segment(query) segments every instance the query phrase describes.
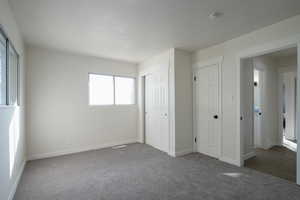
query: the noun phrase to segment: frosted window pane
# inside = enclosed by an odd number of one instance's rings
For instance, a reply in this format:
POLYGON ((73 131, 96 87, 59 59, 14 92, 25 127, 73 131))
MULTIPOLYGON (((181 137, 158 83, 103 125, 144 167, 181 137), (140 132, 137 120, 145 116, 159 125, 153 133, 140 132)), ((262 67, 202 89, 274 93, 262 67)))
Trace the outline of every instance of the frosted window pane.
POLYGON ((98 75, 94 74, 90 74, 89 77, 89 104, 92 105, 110 105, 114 104, 114 90, 113 85, 114 87, 113 80, 113 76, 98 75))
POLYGON ((135 80, 134 78, 116 77, 115 78, 115 96, 116 104, 124 104, 126 105, 131 104, 135 104, 135 80))

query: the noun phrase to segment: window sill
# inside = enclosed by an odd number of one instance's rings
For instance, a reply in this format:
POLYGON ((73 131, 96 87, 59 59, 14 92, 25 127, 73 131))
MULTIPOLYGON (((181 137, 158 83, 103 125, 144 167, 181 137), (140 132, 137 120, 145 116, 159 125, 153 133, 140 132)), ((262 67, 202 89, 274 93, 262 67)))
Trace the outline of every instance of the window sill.
POLYGON ((0 109, 9 108, 18 108, 21 106, 17 105, 0 105, 0 109))

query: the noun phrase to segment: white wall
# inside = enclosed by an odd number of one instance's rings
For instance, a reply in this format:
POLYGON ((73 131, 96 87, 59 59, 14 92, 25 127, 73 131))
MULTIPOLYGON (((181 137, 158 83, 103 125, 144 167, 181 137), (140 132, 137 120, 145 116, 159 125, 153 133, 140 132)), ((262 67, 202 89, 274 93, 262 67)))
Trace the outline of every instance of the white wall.
POLYGON ((285 135, 286 139, 293 140, 297 139, 296 138, 295 132, 296 122, 295 124, 296 118, 295 111, 296 106, 295 97, 296 97, 295 88, 296 72, 294 71, 290 71, 292 72, 286 72, 282 74, 282 79, 285 86, 285 94, 286 95, 282 96, 285 100, 285 106, 286 110, 285 115, 286 122, 285 135))
POLYGON ((240 78, 241 84, 240 90, 241 94, 241 114, 243 119, 241 121, 241 131, 243 139, 244 144, 243 145, 244 149, 243 150, 244 155, 244 159, 247 159, 254 155, 254 137, 253 133, 254 131, 253 127, 254 123, 253 118, 253 107, 254 97, 253 99, 254 94, 253 75, 253 59, 249 58, 251 59, 242 59, 241 74, 240 78))
MULTIPOLYGON (((278 65, 278 82, 279 104, 279 110, 282 114, 283 98, 287 98, 286 99, 286 102, 289 101, 291 102, 288 104, 289 110, 286 114, 286 116, 290 119, 288 123, 291 122, 288 126, 293 127, 290 131, 294 136, 292 136, 297 138, 296 131, 296 118, 295 114, 296 110, 294 103, 295 99, 295 89, 294 80, 291 80, 298 76, 297 75, 297 55, 290 55, 292 56, 287 56, 281 57, 277 59, 278 65), (287 96, 287 92, 285 97, 284 96, 282 87, 284 82, 286 82, 285 84, 291 96, 287 96), (287 76, 285 75, 290 74, 287 76)), ((279 114, 279 139, 280 144, 282 143, 283 139, 283 126, 282 122, 283 120, 283 116, 279 114)))
POLYGON ((137 105, 123 106, 88 106, 88 72, 103 74, 137 77, 137 68, 135 64, 85 56, 72 54, 40 48, 32 47, 26 48, 27 56, 27 78, 28 82, 27 87, 28 96, 27 100, 28 112, 27 111, 28 155, 29 159, 39 158, 104 147, 124 143, 128 143, 137 141, 137 105))
POLYGON ((288 39, 292 37, 299 37, 300 33, 300 16, 297 16, 278 23, 253 32, 235 39, 226 42, 212 47, 195 52, 193 56, 193 64, 200 61, 205 62, 206 60, 221 56, 225 56, 222 67, 222 95, 223 120, 222 122, 223 138, 221 146, 222 148, 222 154, 228 162, 239 165, 240 154, 239 153, 239 142, 240 142, 237 129, 237 120, 240 118, 237 114, 237 84, 239 80, 237 80, 237 55, 244 51, 260 46, 264 44, 269 44, 275 41, 288 39))
POLYGON ((261 95, 262 102, 261 106, 262 111, 261 122, 261 147, 265 149, 268 149, 275 145, 279 145, 278 131, 279 133, 279 123, 278 119, 279 109, 278 105, 279 105, 278 101, 279 97, 278 90, 278 66, 277 61, 273 59, 266 56, 262 56, 253 58, 254 68, 255 68, 263 72, 262 83, 262 90, 261 95))
POLYGON ((176 155, 180 155, 192 152, 193 150, 193 106, 192 108, 193 103, 192 96, 193 98, 192 81, 192 75, 191 54, 188 52, 176 49, 175 50, 174 62, 175 66, 175 147, 176 155))
POLYGON ((24 74, 25 70, 24 59, 24 51, 22 39, 7 0, 0 0, 0 23, 4 29, 4 30, 14 45, 17 51, 20 55, 21 83, 21 102, 20 107, 15 107, 11 106, 7 107, 0 107, 0 199, 3 200, 12 199, 15 190, 24 165, 26 160, 25 155, 25 124, 24 113, 25 109, 24 105, 25 103, 24 99, 25 93, 24 87, 25 83, 25 78, 24 74))

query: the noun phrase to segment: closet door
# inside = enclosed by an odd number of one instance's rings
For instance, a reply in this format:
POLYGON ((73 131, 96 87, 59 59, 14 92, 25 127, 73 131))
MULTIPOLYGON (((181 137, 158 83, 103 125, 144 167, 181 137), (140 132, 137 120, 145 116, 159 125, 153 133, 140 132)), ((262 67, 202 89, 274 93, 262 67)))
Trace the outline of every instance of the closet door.
POLYGON ((168 68, 161 68, 156 71, 150 74, 145 77, 145 128, 146 126, 145 140, 146 144, 150 145, 164 152, 168 152, 169 138, 169 131, 168 108, 168 68))

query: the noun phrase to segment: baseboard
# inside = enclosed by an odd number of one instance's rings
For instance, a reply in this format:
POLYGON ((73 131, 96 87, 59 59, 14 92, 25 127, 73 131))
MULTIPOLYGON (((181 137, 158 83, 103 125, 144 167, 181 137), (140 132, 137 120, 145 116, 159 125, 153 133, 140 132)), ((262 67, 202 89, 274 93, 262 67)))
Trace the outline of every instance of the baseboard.
POLYGON ((71 149, 54 152, 38 154, 28 156, 28 160, 34 160, 47 158, 54 157, 71 154, 83 152, 88 151, 95 150, 112 147, 113 146, 127 144, 134 143, 138 142, 136 138, 134 139, 132 139, 121 141, 109 143, 98 145, 93 145, 82 148, 75 149, 71 149))
POLYGON ((248 153, 243 156, 243 159, 246 160, 255 156, 256 156, 255 152, 253 151, 249 153, 248 153))
POLYGON ((226 157, 222 157, 218 159, 220 160, 220 161, 228 163, 236 166, 241 167, 241 163, 237 160, 226 157))
POLYGON ((168 155, 175 158, 176 157, 176 153, 174 152, 168 152, 168 155))
POLYGON ((193 149, 191 148, 189 149, 185 149, 180 151, 176 151, 175 153, 175 157, 183 156, 189 154, 193 152, 193 149))
POLYGON ((22 164, 21 169, 19 171, 13 184, 11 190, 9 194, 8 200, 13 200, 15 194, 19 183, 24 170, 26 164, 26 160, 24 160, 22 164))

